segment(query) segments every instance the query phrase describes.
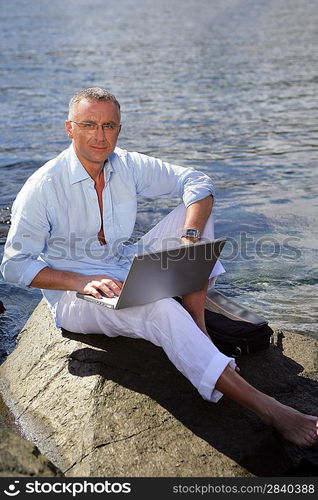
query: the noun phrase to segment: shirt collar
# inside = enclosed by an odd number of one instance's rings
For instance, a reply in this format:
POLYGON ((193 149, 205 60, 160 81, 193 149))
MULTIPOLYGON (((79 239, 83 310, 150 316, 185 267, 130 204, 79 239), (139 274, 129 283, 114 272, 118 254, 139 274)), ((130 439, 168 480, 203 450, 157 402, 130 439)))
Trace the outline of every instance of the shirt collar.
MULTIPOLYGON (((80 182, 90 177, 88 173, 81 163, 76 154, 72 143, 69 148, 70 168, 69 176, 71 185, 76 183, 80 182)), ((107 177, 109 178, 111 172, 115 171, 112 164, 109 160, 105 163, 105 167, 107 164, 107 177)))

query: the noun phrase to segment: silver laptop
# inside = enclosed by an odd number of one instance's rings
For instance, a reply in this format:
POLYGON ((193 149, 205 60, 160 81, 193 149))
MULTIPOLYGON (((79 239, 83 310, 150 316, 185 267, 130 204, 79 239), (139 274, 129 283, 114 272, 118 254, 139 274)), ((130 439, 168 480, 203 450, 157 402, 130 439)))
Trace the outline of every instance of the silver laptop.
POLYGON ((96 298, 91 295, 76 293, 77 297, 111 308, 119 309, 146 304, 164 298, 177 296, 196 291, 201 290, 206 282, 226 242, 225 237, 211 241, 199 242, 195 244, 181 246, 177 248, 163 250, 134 256, 127 276, 124 282, 119 296, 113 297, 108 297, 101 292, 103 298, 96 298))

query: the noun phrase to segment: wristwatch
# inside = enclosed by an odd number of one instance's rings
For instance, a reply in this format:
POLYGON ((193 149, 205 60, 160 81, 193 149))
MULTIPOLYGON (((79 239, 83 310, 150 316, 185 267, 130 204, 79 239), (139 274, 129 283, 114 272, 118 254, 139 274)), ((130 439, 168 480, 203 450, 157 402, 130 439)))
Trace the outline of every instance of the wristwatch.
POLYGON ((184 237, 190 238, 194 238, 199 240, 201 237, 201 232, 197 229, 187 228, 189 229, 184 229, 182 233, 181 238, 184 237))

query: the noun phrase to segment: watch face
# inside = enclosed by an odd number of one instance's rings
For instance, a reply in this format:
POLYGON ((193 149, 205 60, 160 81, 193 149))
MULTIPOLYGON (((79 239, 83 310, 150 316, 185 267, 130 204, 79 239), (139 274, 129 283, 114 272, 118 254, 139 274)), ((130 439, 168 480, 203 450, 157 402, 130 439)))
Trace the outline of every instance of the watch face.
POLYGON ((191 229, 189 229, 190 230, 187 230, 186 234, 188 235, 186 236, 192 237, 196 237, 196 231, 191 229))
POLYGON ((188 237, 198 238, 200 237, 200 233, 199 230, 195 229, 187 229, 185 232, 185 236, 188 237))

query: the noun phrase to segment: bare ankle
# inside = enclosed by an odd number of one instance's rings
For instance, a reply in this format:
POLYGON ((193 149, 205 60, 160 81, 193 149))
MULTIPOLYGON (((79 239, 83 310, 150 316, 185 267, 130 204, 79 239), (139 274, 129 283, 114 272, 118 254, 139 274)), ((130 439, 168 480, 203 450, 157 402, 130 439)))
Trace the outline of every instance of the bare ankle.
POLYGON ((266 404, 262 404, 256 413, 257 413, 259 417, 265 424, 269 425, 273 425, 275 418, 276 413, 279 407, 280 407, 284 406, 275 399, 275 398, 268 396, 266 396, 267 402, 266 400, 266 404))

